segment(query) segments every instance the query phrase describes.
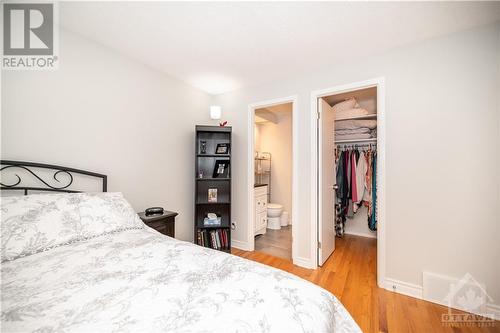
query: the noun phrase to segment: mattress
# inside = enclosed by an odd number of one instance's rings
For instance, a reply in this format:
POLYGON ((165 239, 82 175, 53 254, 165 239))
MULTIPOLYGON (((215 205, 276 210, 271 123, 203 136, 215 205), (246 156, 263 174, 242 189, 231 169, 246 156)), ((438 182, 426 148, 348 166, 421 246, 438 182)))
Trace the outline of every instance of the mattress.
POLYGON ((1 267, 1 310, 2 332, 295 332, 360 332, 359 328, 342 304, 329 292, 315 285, 283 271, 238 257, 167 237, 143 225, 116 229, 48 247, 5 260, 1 267))

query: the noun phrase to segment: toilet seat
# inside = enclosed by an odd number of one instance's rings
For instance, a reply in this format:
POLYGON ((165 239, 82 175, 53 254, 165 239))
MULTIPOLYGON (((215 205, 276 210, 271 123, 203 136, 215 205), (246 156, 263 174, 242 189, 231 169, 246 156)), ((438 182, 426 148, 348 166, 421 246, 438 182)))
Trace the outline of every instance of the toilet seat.
POLYGON ((267 228, 277 230, 281 229, 280 217, 282 213, 283 209, 283 205, 273 203, 269 203, 267 206, 267 228))
POLYGON ((268 209, 282 209, 283 207, 282 205, 273 203, 269 203, 267 206, 268 209))

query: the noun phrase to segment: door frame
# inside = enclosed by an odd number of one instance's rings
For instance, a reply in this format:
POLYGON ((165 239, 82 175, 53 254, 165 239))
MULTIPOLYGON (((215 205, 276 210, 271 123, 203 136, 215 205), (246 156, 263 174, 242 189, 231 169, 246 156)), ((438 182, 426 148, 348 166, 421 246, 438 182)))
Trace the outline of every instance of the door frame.
POLYGON ((247 214, 248 218, 247 231, 247 251, 254 251, 255 247, 254 232, 253 222, 255 218, 254 213, 254 139, 254 132, 255 110, 261 108, 273 106, 286 103, 292 103, 292 210, 291 214, 292 220, 292 261, 294 264, 297 252, 298 237, 297 234, 299 221, 298 216, 298 160, 298 95, 284 97, 248 104, 247 151, 247 195, 247 214))
POLYGON ((377 231, 377 283, 379 287, 384 288, 386 272, 386 180, 386 129, 385 106, 385 77, 378 78, 336 86, 311 92, 311 183, 311 245, 310 254, 314 267, 318 267, 318 243, 319 239, 318 230, 320 202, 319 199, 319 157, 318 150, 319 146, 318 121, 318 105, 317 100, 322 97, 372 87, 377 87, 377 179, 377 210, 378 214, 377 231))

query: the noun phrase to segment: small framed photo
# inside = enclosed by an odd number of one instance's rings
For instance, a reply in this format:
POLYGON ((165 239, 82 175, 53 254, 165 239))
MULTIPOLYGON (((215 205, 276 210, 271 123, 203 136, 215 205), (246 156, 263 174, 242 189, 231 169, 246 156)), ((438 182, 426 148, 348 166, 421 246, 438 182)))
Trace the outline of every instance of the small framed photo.
POLYGON ((228 143, 219 143, 218 145, 217 143, 215 154, 229 154, 230 144, 228 143))
POLYGON ((206 154, 207 152, 207 141, 203 140, 202 139, 199 143, 199 154, 206 154))
POLYGON ((208 191, 208 202, 211 203, 217 203, 217 188, 209 188, 208 191))
POLYGON ((215 178, 228 178, 229 174, 229 160, 216 160, 215 163, 212 177, 215 178))

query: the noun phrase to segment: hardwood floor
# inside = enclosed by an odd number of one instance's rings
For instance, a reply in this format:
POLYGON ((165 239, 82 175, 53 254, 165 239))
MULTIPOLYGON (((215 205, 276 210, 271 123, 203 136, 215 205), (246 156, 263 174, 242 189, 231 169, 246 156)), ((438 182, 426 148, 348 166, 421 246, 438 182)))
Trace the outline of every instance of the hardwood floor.
POLYGON ((269 265, 289 272, 314 283, 332 292, 344 305, 364 332, 451 332, 455 333, 500 332, 500 322, 494 322, 492 327, 445 327, 441 321, 441 315, 449 311, 446 307, 398 294, 379 288, 376 283, 376 240, 368 238, 346 235, 344 239, 336 239, 336 249, 334 253, 327 261, 324 266, 314 270, 310 270, 293 265, 290 261, 260 252, 248 252, 232 248, 233 254, 269 265))
POLYGON ((261 252, 292 261, 292 226, 287 226, 277 230, 267 229, 266 234, 262 235, 255 236, 255 250, 261 252))

